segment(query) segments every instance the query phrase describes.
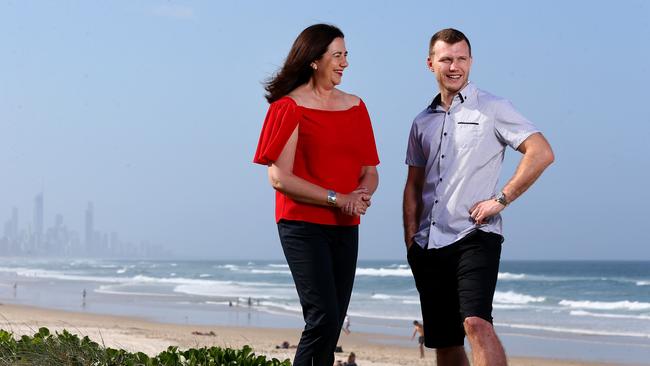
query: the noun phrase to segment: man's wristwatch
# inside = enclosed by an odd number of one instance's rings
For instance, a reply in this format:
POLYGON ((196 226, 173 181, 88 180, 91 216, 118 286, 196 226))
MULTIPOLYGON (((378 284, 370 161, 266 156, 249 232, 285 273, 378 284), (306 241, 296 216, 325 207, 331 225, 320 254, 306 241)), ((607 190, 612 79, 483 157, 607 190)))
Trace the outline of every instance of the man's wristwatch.
POLYGON ((503 205, 503 206, 507 206, 509 203, 504 192, 500 192, 495 198, 495 201, 503 205))
POLYGON ((328 190, 327 201, 328 205, 332 206, 336 206, 336 192, 332 190, 328 190))

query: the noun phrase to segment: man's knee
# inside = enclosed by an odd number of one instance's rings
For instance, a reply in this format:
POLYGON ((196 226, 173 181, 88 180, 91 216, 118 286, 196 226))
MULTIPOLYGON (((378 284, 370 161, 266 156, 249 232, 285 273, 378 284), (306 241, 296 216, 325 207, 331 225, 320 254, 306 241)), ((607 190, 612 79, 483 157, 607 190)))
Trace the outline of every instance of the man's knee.
POLYGON ((494 334, 494 330, 493 325, 489 322, 483 319, 478 317, 473 316, 465 318, 464 323, 464 328, 466 333, 469 337, 476 336, 486 336, 494 334))

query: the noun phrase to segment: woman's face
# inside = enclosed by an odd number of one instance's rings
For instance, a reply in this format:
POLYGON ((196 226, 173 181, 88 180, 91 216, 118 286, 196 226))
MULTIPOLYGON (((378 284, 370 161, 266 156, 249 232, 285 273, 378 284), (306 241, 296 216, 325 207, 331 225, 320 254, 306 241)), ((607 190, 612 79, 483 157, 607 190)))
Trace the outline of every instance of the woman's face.
POLYGON ((348 67, 347 56, 348 53, 343 38, 335 38, 329 45, 327 51, 323 54, 319 60, 313 61, 317 68, 314 72, 314 76, 317 82, 323 82, 330 83, 334 85, 340 85, 342 78, 344 69, 348 67))

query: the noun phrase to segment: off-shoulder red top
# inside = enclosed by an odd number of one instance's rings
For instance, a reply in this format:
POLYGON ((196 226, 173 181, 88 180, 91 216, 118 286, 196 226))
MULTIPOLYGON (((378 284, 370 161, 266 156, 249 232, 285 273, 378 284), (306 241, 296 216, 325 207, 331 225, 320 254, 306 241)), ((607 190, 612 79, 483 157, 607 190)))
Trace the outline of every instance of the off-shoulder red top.
MULTIPOLYGON (((362 166, 375 166, 379 164, 373 132, 368 112, 363 102, 346 110, 336 111, 313 109, 297 105, 293 99, 286 96, 270 104, 263 126, 254 159, 255 163, 269 165, 277 159, 295 128, 299 126, 299 132, 294 161, 293 174, 299 177, 324 188, 348 194, 358 187, 362 166)), ((359 218, 343 214, 339 208, 309 204, 295 201, 276 190, 276 222, 282 219, 303 221, 321 224, 350 226, 359 224, 359 218)))

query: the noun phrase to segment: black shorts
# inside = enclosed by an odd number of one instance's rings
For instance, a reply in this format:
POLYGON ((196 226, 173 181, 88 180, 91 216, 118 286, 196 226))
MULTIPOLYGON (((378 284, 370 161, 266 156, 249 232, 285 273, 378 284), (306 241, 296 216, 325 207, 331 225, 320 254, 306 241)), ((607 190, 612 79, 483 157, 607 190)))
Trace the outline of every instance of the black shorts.
POLYGON ((425 341, 425 346, 432 348, 463 346, 465 334, 463 324, 465 318, 475 316, 492 323, 492 303, 497 280, 502 241, 502 235, 477 230, 462 239, 443 248, 426 250, 415 243, 409 248, 407 257, 420 295, 425 341))

